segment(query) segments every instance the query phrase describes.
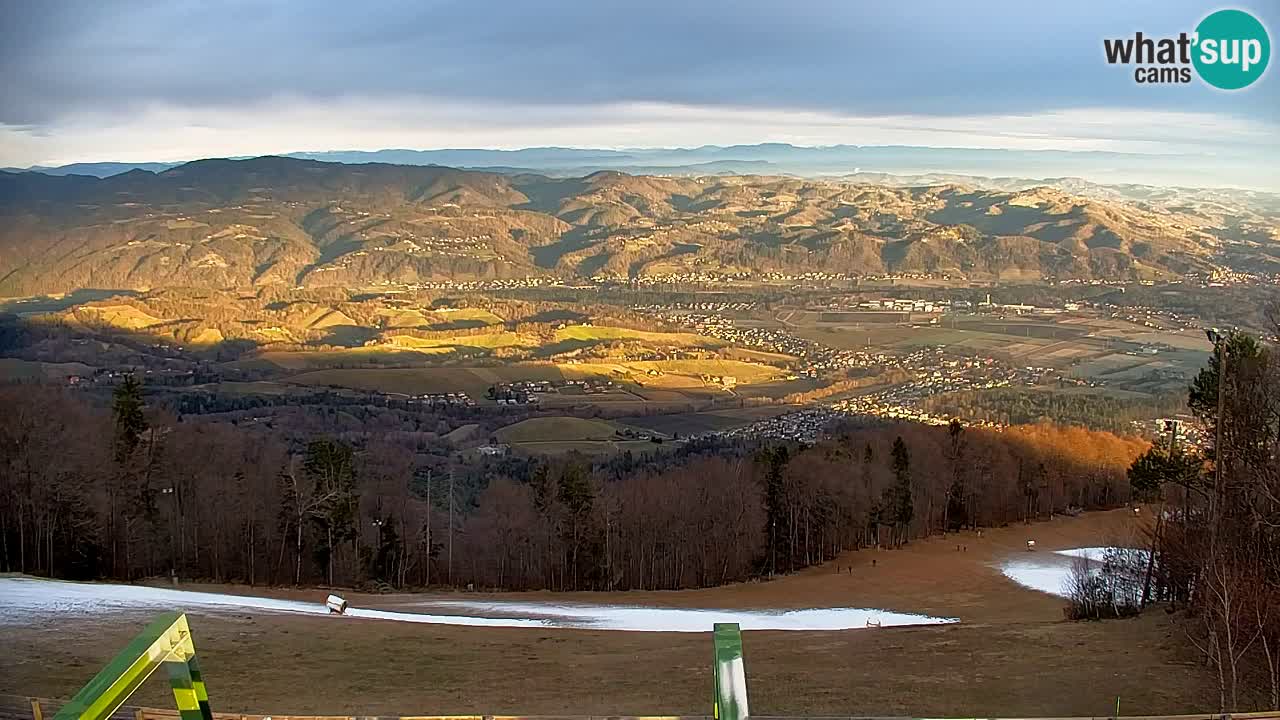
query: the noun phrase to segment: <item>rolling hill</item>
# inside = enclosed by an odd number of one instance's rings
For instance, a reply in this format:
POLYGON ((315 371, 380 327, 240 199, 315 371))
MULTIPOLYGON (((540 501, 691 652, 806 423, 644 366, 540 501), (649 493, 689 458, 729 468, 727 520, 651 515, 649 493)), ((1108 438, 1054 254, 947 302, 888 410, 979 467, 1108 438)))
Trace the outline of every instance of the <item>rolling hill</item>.
POLYGON ((1019 278, 1147 279, 1209 269, 1227 245, 1249 245, 1264 266, 1280 261, 1268 248, 1277 234, 1280 203, 1265 193, 1198 195, 1071 192, 1059 186, 982 187, 953 183, 915 186, 758 176, 638 177, 608 170, 573 178, 468 171, 436 166, 351 165, 278 157, 245 160, 203 160, 156 172, 134 170, 107 178, 0 172, 0 296, 24 296, 82 289, 149 290, 168 287, 223 289, 259 286, 345 287, 524 277, 643 276, 691 272, 822 271, 855 274, 926 272, 981 279, 1019 278))

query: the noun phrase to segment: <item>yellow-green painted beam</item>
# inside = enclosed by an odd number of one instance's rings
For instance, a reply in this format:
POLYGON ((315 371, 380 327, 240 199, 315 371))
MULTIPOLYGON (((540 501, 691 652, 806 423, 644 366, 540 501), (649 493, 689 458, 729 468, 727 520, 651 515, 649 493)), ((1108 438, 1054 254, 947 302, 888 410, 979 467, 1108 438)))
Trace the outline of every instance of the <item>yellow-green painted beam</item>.
POLYGON ((195 649, 185 614, 170 612, 158 617, 74 696, 55 716, 55 720, 105 720, 122 705, 133 692, 163 664, 169 663, 172 683, 184 720, 188 719, 188 709, 183 707, 184 693, 190 693, 190 709, 197 713, 189 717, 211 720, 206 692, 195 661, 195 649), (180 688, 176 673, 185 679, 185 687, 180 688))

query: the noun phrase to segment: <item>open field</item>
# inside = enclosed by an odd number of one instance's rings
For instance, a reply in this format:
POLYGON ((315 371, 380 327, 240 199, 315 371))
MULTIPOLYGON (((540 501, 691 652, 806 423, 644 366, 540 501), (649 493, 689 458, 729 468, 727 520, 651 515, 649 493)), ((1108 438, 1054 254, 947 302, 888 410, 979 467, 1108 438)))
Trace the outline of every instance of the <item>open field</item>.
POLYGON ((620 340, 637 340, 659 345, 715 348, 725 346, 725 342, 711 337, 690 333, 674 333, 652 332, 620 327, 575 325, 556 330, 556 341, 585 341, 590 342, 620 340))
MULTIPOLYGON (((570 326, 558 329, 551 338, 528 333, 517 333, 494 326, 491 331, 453 334, 422 338, 395 330, 399 328, 419 327, 429 319, 419 311, 384 311, 390 327, 376 343, 345 348, 334 348, 298 351, 263 349, 254 358, 290 370, 343 368, 355 365, 419 365, 451 356, 484 356, 503 349, 517 349, 531 357, 546 357, 591 347, 598 344, 629 341, 657 348, 682 348, 715 349, 725 347, 725 341, 697 334, 651 332, 608 326, 570 326)), ((335 310, 319 308, 306 318, 308 330, 322 329, 334 332, 360 329, 344 323, 350 320, 344 316, 334 319, 335 310)), ((450 318, 459 314, 467 316, 446 324, 457 329, 487 327, 502 319, 485 311, 458 310, 445 313, 450 318)), ((300 342, 287 329, 266 327, 255 331, 260 341, 300 342)), ((760 352, 766 362, 785 362, 789 357, 760 352)), ((439 329, 440 322, 426 326, 439 329)), ((753 366, 766 367, 755 363, 745 363, 753 366)), ((743 355, 744 360, 756 359, 743 355)))
POLYGON ((624 424, 668 435, 689 435, 726 430, 751 424, 752 420, 729 418, 713 413, 690 412, 661 415, 619 417, 618 421, 624 424))
POLYGON ((45 379, 54 380, 63 379, 69 376, 76 375, 84 376, 92 373, 94 368, 82 363, 47 363, 10 358, 0 358, 0 381, 45 379))
POLYGON ((431 311, 432 318, 435 322, 458 326, 469 325, 489 325, 502 323, 504 319, 484 308, 437 308, 431 311))
POLYGON ((529 443, 559 441, 576 441, 611 440, 616 436, 617 427, 605 421, 572 417, 541 417, 526 420, 500 428, 493 432, 500 441, 508 443, 529 443))
MULTIPOLYGON (((1011 583, 992 564, 1018 553, 1028 535, 1046 549, 1095 545, 1130 531, 1131 517, 1122 511, 987 531, 981 539, 970 533, 915 543, 900 551, 848 553, 836 562, 776 581, 681 592, 468 594, 464 597, 682 607, 769 608, 840 606, 871 607, 960 617, 960 624, 842 631, 747 631, 743 639, 752 708, 756 714, 971 716, 1108 716, 1120 696, 1125 714, 1192 712, 1213 706, 1203 668, 1185 653, 1176 619, 1156 609, 1135 620, 1072 624, 1061 619, 1061 600, 1011 583)), ((600 714, 709 713, 710 634, 465 627, 317 616, 193 612, 192 624, 214 710, 286 713, 584 713, 600 714)), ((103 615, 47 625, 5 628, 7 652, 0 656, 0 692, 63 697, 76 689, 140 629, 140 623, 103 615)), ((422 595, 346 595, 355 607, 404 607, 422 595)), ((153 681, 137 697, 139 702, 163 707, 173 703, 165 682, 153 681)), ((324 590, 280 590, 273 595, 318 601, 324 590)))
POLYGON ((1205 364, 1211 347, 1200 332, 1184 328, 1155 329, 1121 319, 1069 314, 1051 316, 999 317, 960 314, 942 316, 937 324, 827 322, 843 314, 785 310, 777 316, 797 336, 837 348, 905 352, 924 346, 944 346, 953 351, 984 354, 1018 365, 1049 367, 1067 371, 1078 377, 1144 393, 1156 393, 1185 385, 1185 380, 1205 364))
POLYGON ((290 377, 289 382, 307 385, 328 385, 388 393, 413 394, 467 392, 473 399, 482 400, 489 388, 496 383, 523 380, 564 380, 564 375, 553 365, 514 365, 502 367, 459 368, 455 367, 409 368, 368 368, 315 370, 290 377))
POLYGON ((425 339, 407 335, 391 335, 385 344, 395 347, 404 347, 417 349, 426 348, 439 348, 453 350, 490 350, 498 348, 521 346, 529 343, 528 339, 512 332, 496 332, 489 333, 425 339))
MULTIPOLYGON (((288 378, 287 382, 303 385, 330 386, 406 395, 463 391, 481 403, 493 384, 523 381, 611 380, 617 385, 605 392, 585 394, 573 387, 561 388, 559 392, 540 395, 541 405, 548 408, 593 405, 618 409, 625 404, 621 412, 683 408, 706 405, 714 398, 731 398, 727 384, 714 382, 711 378, 728 376, 737 383, 735 393, 746 396, 754 392, 782 395, 811 387, 807 381, 784 381, 785 372, 772 366, 735 360, 683 360, 541 364, 532 363, 490 367, 348 368, 308 369, 288 378)), ((272 362, 305 361, 307 353, 289 354, 290 358, 279 358, 285 353, 272 353, 272 362)))
POLYGON ((79 311, 101 323, 124 329, 137 330, 144 329, 168 322, 166 319, 155 317, 138 308, 128 305, 101 305, 97 306, 83 306, 79 311))
POLYGON ((679 444, 660 443, 644 440, 560 440, 517 443, 512 446, 514 451, 529 455, 559 455, 575 452, 590 456, 607 456, 619 454, 629 451, 637 455, 649 452, 667 452, 675 449, 679 444))
POLYGON ((438 347, 416 348, 397 348, 385 346, 376 346, 336 350, 314 351, 276 351, 270 350, 257 354, 252 360, 268 362, 282 369, 291 370, 323 369, 355 365, 372 365, 383 364, 390 365, 414 363, 420 363, 430 360, 432 355, 444 355, 452 352, 451 348, 438 347))
POLYGON ((657 443, 648 440, 628 439, 619 436, 619 425, 601 420, 571 417, 540 417, 526 420, 500 428, 493 433, 499 441, 510 445, 515 452, 534 455, 555 455, 573 452, 597 456, 618 454, 629 450, 634 453, 657 452, 667 451, 675 448, 677 444, 657 443))
POLYGON ((239 382, 235 381, 224 381, 213 384, 195 385, 188 388, 192 391, 212 391, 223 394, 234 395, 290 395, 314 392, 314 390, 300 385, 268 381, 239 382))
POLYGON ((763 418, 776 416, 796 409, 796 406, 778 405, 771 405, 752 408, 719 410, 703 412, 676 413, 660 415, 630 416, 617 418, 618 423, 650 430, 670 436, 674 434, 687 435, 743 427, 763 418))

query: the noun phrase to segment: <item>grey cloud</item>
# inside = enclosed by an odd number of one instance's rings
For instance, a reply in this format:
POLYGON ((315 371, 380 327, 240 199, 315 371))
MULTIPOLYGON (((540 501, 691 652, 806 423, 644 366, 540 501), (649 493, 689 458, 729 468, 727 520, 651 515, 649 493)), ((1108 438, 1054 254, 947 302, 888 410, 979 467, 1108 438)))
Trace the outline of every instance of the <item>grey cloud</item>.
POLYGON ((1125 70, 1103 64, 1102 37, 1187 30, 1212 7, 1189 0, 1139 0, 1124 3, 912 0, 878 3, 850 0, 701 2, 697 0, 584 0, 433 2, 194 2, 186 0, 111 3, 76 0, 0 4, 0 69, 4 74, 0 123, 39 125, 61 115, 96 108, 126 112, 148 102, 223 107, 285 95, 313 97, 408 95, 509 104, 592 104, 635 101, 819 110, 865 114, 978 114, 1095 106, 1224 112, 1271 119, 1278 103, 1274 73, 1247 93, 1226 95, 1198 87, 1139 87, 1125 70))

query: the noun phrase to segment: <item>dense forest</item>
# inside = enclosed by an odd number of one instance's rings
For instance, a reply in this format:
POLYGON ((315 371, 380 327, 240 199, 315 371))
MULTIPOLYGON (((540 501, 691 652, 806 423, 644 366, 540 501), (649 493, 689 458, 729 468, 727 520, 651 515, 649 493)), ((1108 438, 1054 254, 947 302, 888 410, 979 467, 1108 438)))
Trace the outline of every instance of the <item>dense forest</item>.
POLYGON ((708 586, 799 569, 829 559, 842 550, 874 545, 895 546, 944 529, 1022 521, 1067 509, 1111 507, 1130 499, 1125 470, 1146 445, 1140 441, 1081 429, 1041 426, 995 431, 903 425, 854 428, 810 448, 782 445, 683 455, 662 464, 632 462, 631 457, 602 462, 575 456, 509 463, 479 478, 460 478, 450 465, 432 464, 420 434, 406 431, 301 437, 258 425, 233 425, 146 406, 141 384, 130 379, 116 388, 111 408, 95 406, 81 393, 39 385, 0 387, 0 479, 0 568, 59 577, 132 579, 168 574, 226 582, 392 586, 452 585, 518 589, 657 589, 708 586))
POLYGON ((1031 424, 1045 422, 1067 425, 1076 425, 1119 433, 1132 432, 1132 422, 1160 417, 1170 417, 1187 411, 1185 397, 1178 395, 1163 395, 1155 397, 1116 397, 1111 394, 1072 392, 1056 392, 1050 388, 995 388, 942 394, 924 399, 924 409, 934 414, 985 420, 1005 424, 1031 424))

